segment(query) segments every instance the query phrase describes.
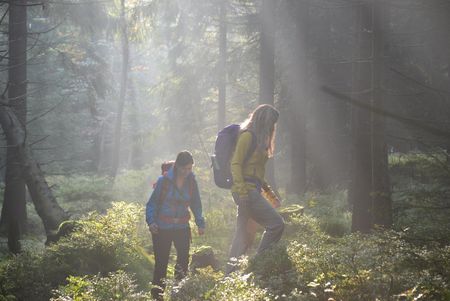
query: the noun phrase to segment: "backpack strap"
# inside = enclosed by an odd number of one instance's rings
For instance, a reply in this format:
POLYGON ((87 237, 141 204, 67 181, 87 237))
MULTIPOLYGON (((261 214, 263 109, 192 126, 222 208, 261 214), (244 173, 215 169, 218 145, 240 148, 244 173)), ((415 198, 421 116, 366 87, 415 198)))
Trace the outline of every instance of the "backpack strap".
POLYGON ((170 182, 169 178, 163 177, 162 182, 162 186, 160 194, 158 199, 157 206, 156 216, 158 216, 163 203, 168 193, 170 182))
MULTIPOLYGON (((173 185, 175 189, 180 195, 184 195, 183 194, 175 184, 172 180, 164 176, 162 181, 163 181, 160 195, 158 201, 157 206, 158 204, 158 213, 167 195, 169 188, 170 185, 173 185)), ((192 201, 194 188, 195 184, 195 180, 193 176, 189 176, 190 180, 189 181, 189 201, 184 203, 186 203, 186 207, 188 207, 191 201, 192 201)))

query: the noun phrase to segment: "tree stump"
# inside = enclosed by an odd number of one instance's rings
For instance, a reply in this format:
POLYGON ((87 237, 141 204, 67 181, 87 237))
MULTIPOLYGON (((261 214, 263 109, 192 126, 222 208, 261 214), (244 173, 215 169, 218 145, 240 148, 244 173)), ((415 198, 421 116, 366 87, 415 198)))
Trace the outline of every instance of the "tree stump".
POLYGON ((200 246, 192 255, 192 257, 190 265, 190 269, 193 273, 194 272, 199 268, 204 268, 210 266, 215 270, 216 270, 220 267, 219 266, 218 262, 215 256, 213 248, 209 246, 200 246))

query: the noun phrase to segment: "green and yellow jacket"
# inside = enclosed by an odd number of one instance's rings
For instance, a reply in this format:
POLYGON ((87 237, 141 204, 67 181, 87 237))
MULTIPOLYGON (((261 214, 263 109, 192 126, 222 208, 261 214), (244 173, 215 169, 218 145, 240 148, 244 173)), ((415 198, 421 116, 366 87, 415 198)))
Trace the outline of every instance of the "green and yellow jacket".
POLYGON ((254 179, 258 181, 263 185, 267 184, 264 178, 265 172, 265 166, 268 159, 268 153, 257 148, 249 158, 245 164, 243 163, 252 143, 252 133, 245 131, 240 134, 231 161, 231 172, 233 179, 233 184, 231 188, 231 192, 237 193, 242 197, 247 197, 249 191, 256 188, 256 183, 249 181, 244 180, 246 179, 254 179))

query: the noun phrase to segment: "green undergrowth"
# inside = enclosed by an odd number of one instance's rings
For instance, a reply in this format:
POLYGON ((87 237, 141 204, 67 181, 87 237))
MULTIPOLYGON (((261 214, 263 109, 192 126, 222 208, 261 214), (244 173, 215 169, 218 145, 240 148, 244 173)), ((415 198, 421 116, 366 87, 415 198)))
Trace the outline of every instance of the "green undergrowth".
POLYGON ((171 287, 171 292, 167 293, 166 300, 349 300, 448 300, 450 296, 449 276, 450 266, 450 249, 437 246, 425 248, 414 245, 406 240, 403 233, 392 231, 379 231, 366 235, 356 233, 342 237, 332 237, 322 231, 318 220, 308 216, 298 216, 288 223, 285 236, 281 242, 261 255, 240 262, 240 271, 225 277, 221 272, 215 272, 209 269, 189 277, 176 286, 171 287))
POLYGON ((90 213, 77 222, 77 226, 71 234, 62 238, 56 243, 49 246, 40 252, 34 251, 27 251, 2 262, 0 268, 0 291, 5 295, 10 294, 16 296, 18 300, 49 300, 52 290, 65 283, 68 276, 98 275, 103 276, 119 270, 123 270, 134 274, 138 286, 143 288, 147 286, 153 270, 153 258, 149 256, 142 246, 144 245, 143 238, 148 237, 141 233, 143 229, 142 221, 143 211, 141 206, 121 202, 112 204, 112 208, 107 210, 106 214, 90 213))
MULTIPOLYGON (((252 255, 240 261, 240 269, 226 277, 221 270, 199 269, 179 283, 173 282, 170 272, 164 300, 362 300, 448 300, 450 293, 449 281, 450 261, 450 248, 437 245, 419 246, 409 241, 405 232, 379 231, 367 235, 355 234, 334 237, 323 231, 320 220, 307 214, 292 216, 287 223, 282 241, 259 256, 252 255)), ((143 207, 135 204, 117 203, 104 216, 93 212, 81 220, 73 233, 40 253, 27 252, 3 262, 0 271, 0 293, 4 296, 13 295, 19 300, 77 300, 148 300, 152 267, 152 256, 145 252, 148 241, 142 240, 149 236, 142 224, 143 207)), ((218 225, 210 229, 210 238, 193 236, 193 250, 215 235, 222 237, 233 233, 216 233, 226 231, 218 225)), ((217 247, 213 247, 214 253, 219 254, 217 247)))
POLYGON ((308 215, 316 218, 319 222, 320 229, 332 236, 341 237, 350 233, 351 227, 351 210, 347 203, 347 192, 344 190, 331 190, 326 193, 310 192, 300 197, 296 195, 288 195, 286 198, 285 206, 292 204, 298 204, 304 207, 304 213, 308 215))
POLYGON ((390 156, 390 171, 392 190, 394 223, 395 229, 405 231, 408 235, 409 239, 414 241, 418 244, 425 245, 432 243, 439 243, 444 246, 450 244, 450 193, 450 161, 448 156, 443 150, 437 150, 427 153, 422 153, 394 154, 390 156))
POLYGON ((109 300, 145 301, 152 299, 150 293, 140 290, 133 277, 133 276, 123 271, 120 270, 116 272, 109 273, 108 276, 102 277, 98 275, 77 277, 73 276, 69 276, 67 280, 68 284, 53 291, 53 297, 50 301, 57 301, 80 300, 88 301, 109 300))
MULTIPOLYGON (((350 233, 351 221, 351 209, 347 203, 347 193, 343 190, 331 190, 325 193, 308 193, 302 196, 289 195, 284 197, 283 208, 292 205, 302 206, 304 212, 289 216, 282 239, 278 244, 259 256, 254 256, 254 245, 248 256, 238 261, 239 271, 225 276, 223 271, 235 226, 235 206, 228 192, 213 186, 208 172, 196 172, 200 187, 207 228, 204 236, 197 236, 195 224, 191 221, 193 251, 209 245, 218 261, 218 270, 199 268, 178 284, 172 280, 175 252, 171 254, 165 300, 297 300, 301 301, 328 300, 387 300, 430 300, 437 301, 450 300, 450 251, 449 242, 450 222, 448 215, 449 185, 447 172, 442 170, 445 156, 431 157, 420 154, 390 156, 390 171, 393 196, 394 230, 387 231, 377 230, 370 234, 350 233)), ((144 210, 153 182, 158 178, 159 166, 142 170, 122 172, 113 183, 107 178, 85 175, 76 175, 69 177, 54 177, 50 179, 61 205, 72 213, 77 225, 72 233, 53 245, 44 248, 42 240, 35 234, 43 229, 35 212, 30 214, 30 225, 39 230, 31 231, 23 242, 25 252, 16 256, 6 255, 0 265, 0 300, 74 300, 78 301, 97 300, 149 300, 150 282, 154 266, 150 235, 144 221, 144 210), (113 202, 122 199, 128 202, 113 202)), ((255 245, 262 234, 259 230, 255 245)))

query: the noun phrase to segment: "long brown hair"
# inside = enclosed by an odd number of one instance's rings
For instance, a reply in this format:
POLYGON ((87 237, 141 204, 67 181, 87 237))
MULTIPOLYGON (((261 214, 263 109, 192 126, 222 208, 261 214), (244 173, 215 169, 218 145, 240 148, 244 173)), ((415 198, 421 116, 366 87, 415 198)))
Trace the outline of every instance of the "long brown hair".
POLYGON ((248 130, 255 134, 256 140, 257 149, 263 150, 267 150, 269 157, 272 157, 274 153, 275 129, 275 125, 277 121, 279 116, 279 112, 272 105, 266 104, 262 104, 257 107, 241 125, 241 131, 248 130))

